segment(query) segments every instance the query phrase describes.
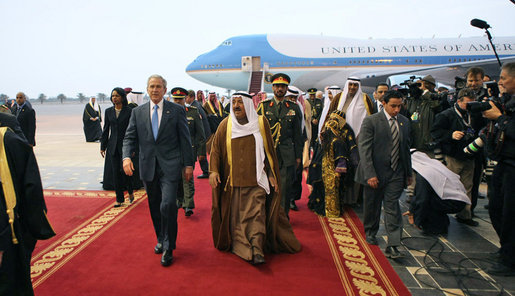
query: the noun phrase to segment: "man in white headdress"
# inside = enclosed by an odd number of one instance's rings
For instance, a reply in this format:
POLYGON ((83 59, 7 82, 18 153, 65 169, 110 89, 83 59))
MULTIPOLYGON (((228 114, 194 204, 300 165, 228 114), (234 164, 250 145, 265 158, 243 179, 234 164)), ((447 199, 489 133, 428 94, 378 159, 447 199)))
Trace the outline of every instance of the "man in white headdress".
POLYGON ((300 251, 300 244, 294 235, 291 226, 281 205, 279 164, 277 158, 268 121, 262 116, 258 116, 253 106, 252 96, 244 92, 237 92, 231 96, 230 115, 221 122, 213 138, 210 159, 210 172, 209 181, 212 188, 212 232, 215 248, 224 251, 231 251, 243 259, 253 264, 260 264, 265 263, 264 252, 283 252, 294 253, 300 251))
POLYGON ((99 140, 102 134, 101 121, 101 110, 99 105, 95 97, 91 97, 89 101, 85 106, 83 114, 83 127, 85 136, 87 142, 94 142, 99 140))
POLYGON ((349 77, 342 93, 339 98, 337 95, 336 99, 339 99, 337 109, 345 113, 347 122, 353 130, 356 137, 359 137, 361 125, 365 117, 372 114, 373 108, 372 100, 364 93, 362 92, 361 88, 360 79, 349 77))

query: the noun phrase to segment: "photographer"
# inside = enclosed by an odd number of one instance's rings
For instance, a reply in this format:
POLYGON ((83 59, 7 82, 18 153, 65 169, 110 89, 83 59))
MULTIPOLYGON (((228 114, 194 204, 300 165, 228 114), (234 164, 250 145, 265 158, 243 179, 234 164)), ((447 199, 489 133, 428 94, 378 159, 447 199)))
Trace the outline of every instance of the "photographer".
MULTIPOLYGON (((472 127, 471 115, 467 110, 467 103, 474 102, 476 98, 473 90, 469 88, 464 88, 458 94, 458 99, 454 106, 438 114, 431 129, 431 134, 440 145, 445 158, 447 168, 453 172, 459 175, 467 193, 468 198, 471 199, 471 193, 473 182, 474 164, 474 160, 464 152, 464 148, 477 138, 477 133, 472 127)), ((479 222, 472 220, 471 207, 468 203, 467 206, 460 212, 456 216, 457 221, 472 226, 477 226, 479 222)))
MULTIPOLYGON (((483 112, 483 116, 490 120, 495 120, 498 128, 495 135, 495 139, 496 147, 492 147, 494 151, 489 151, 489 155, 495 152, 498 163, 494 170, 492 183, 493 185, 493 194, 489 202, 489 213, 492 224, 500 239, 501 247, 499 251, 499 263, 493 266, 488 272, 495 275, 502 275, 506 276, 515 275, 515 186, 512 184, 515 179, 515 94, 515 62, 503 64, 498 85, 505 90, 502 112, 493 102, 490 102, 491 108, 483 112)), ((491 149, 488 145, 486 149, 491 149)))
MULTIPOLYGON (((487 89, 483 87, 485 74, 483 69, 478 67, 473 67, 468 69, 465 75, 466 81, 466 87, 470 88, 476 93, 476 101, 480 102, 484 100, 488 97, 487 89)), ((481 153, 476 153, 474 157, 475 167, 474 166, 473 185, 471 195, 471 212, 474 217, 474 210, 476 206, 479 195, 479 186, 481 182, 481 176, 483 168, 486 164, 486 157, 482 150, 481 153)), ((479 131, 485 127, 487 123, 487 121, 480 112, 473 112, 471 115, 474 130, 479 131)))
MULTIPOLYGON (((409 95, 406 100, 406 108, 411 120, 412 132, 411 137, 412 135, 411 147, 426 154, 431 158, 435 158, 434 148, 435 148, 433 139, 430 132, 435 116, 441 109, 441 101, 434 98, 434 89, 436 84, 435 80, 431 75, 427 75, 417 82, 404 82, 409 88, 409 95)), ((413 182, 407 189, 407 201, 410 202, 415 192, 416 182, 413 182)), ((412 179, 416 180, 415 175, 412 179)))

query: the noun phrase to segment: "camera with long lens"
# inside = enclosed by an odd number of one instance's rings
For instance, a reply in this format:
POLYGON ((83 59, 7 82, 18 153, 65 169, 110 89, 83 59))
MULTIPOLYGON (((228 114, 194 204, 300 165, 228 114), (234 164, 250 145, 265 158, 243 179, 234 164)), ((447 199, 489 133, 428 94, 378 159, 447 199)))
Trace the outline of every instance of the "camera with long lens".
POLYGON ((468 112, 473 113, 478 113, 483 112, 487 110, 491 109, 491 106, 488 99, 488 101, 480 102, 469 102, 466 104, 466 108, 468 112))
POLYGON ((462 150, 468 155, 473 155, 480 151, 483 147, 485 143, 485 136, 486 135, 482 134, 473 141, 462 150))

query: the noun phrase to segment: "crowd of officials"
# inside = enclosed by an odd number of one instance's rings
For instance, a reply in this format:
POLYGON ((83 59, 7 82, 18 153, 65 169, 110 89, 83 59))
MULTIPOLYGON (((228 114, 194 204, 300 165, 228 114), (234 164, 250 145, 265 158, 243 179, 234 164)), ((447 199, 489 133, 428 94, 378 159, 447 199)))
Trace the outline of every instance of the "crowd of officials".
MULTIPOLYGON (((363 207, 363 221, 367 243, 376 245, 382 207, 387 237, 386 256, 392 258, 401 257, 402 216, 427 235, 447 235, 450 214, 455 214, 456 221, 472 227, 478 226, 474 213, 483 174, 488 165, 495 164, 493 174, 487 178, 490 220, 500 239, 501 248, 495 255, 499 261, 488 272, 500 275, 515 275, 515 191, 509 183, 515 179, 515 63, 507 63, 502 68, 497 84, 485 84, 485 74, 481 68, 470 68, 465 75, 466 86, 452 95, 438 93, 435 79, 429 75, 409 83, 408 89, 397 89, 384 83, 377 85, 372 97, 363 92, 359 78, 348 78, 343 88, 331 85, 322 91, 312 88, 307 90, 308 97, 292 84, 287 74, 278 73, 271 78, 273 97, 236 91, 230 98, 220 98, 212 91, 205 97, 203 92, 174 87, 166 99, 167 82, 161 75, 152 75, 146 83, 150 101, 139 106, 127 99, 132 89, 114 88, 111 93, 112 106, 103 114, 94 98, 86 105, 83 118, 86 141, 100 141, 100 152, 112 176, 116 197, 115 208, 126 205, 124 192, 128 190, 128 205, 134 201, 134 190, 143 186, 147 192, 150 212, 156 236, 155 254, 161 254, 162 266, 172 265, 177 236, 177 214, 182 207, 186 216, 191 216, 195 207, 193 167, 199 161, 203 173, 196 178, 208 178, 212 189, 212 234, 216 248, 234 253, 252 264, 264 264, 266 252, 298 252, 301 247, 289 223, 290 210, 298 210, 296 203, 301 197, 303 172, 307 171, 307 183, 312 187, 307 207, 319 216, 341 217, 347 207, 363 207), (400 213, 399 197, 407 192, 408 211, 400 213)), ((14 104, 0 113, 1 130, 2 196, 0 215, 0 278, 2 293, 27 288, 30 256, 37 239, 46 239, 54 234, 46 219, 45 208, 40 179, 31 146, 35 145, 35 113, 23 93, 19 93, 14 104)))

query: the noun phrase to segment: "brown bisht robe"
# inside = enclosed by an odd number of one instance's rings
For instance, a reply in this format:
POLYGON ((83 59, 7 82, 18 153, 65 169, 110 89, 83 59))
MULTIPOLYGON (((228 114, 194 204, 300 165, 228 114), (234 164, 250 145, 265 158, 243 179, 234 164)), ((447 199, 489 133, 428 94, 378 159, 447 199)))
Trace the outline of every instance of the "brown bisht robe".
MULTIPOLYGON (((216 188, 212 190, 212 220, 211 218, 213 240, 216 248, 223 251, 231 251, 232 241, 230 233, 230 225, 232 189, 229 176, 230 170, 227 147, 227 127, 230 117, 226 117, 220 124, 213 139, 210 158, 210 173, 215 172, 219 174, 221 182, 216 188)), ((281 198, 280 191, 276 193, 270 185, 270 194, 266 199, 266 234, 264 250, 267 253, 277 253, 281 252, 294 253, 300 251, 301 247, 293 232, 292 228, 284 211, 280 205, 281 198)), ((268 122, 264 117, 260 116, 260 128, 265 148, 265 153, 278 184, 280 184, 278 162, 273 143, 268 122)), ((246 175, 234 174, 232 178, 248 179, 248 176, 256 176, 255 168, 246 175)))

